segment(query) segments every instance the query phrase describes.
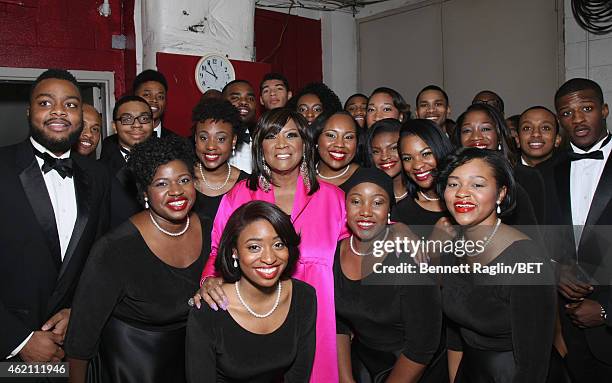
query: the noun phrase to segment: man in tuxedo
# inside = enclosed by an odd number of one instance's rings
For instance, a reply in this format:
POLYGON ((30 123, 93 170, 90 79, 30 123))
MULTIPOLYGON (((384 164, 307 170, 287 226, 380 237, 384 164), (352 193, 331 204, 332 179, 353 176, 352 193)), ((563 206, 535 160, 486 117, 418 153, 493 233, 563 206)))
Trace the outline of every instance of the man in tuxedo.
POLYGON ((60 361, 63 357, 62 343, 70 317, 71 303, 78 279, 93 243, 108 227, 109 201, 109 179, 102 167, 93 160, 81 156, 71 148, 81 135, 83 115, 81 94, 75 78, 65 70, 48 70, 39 76, 31 88, 29 108, 27 112, 30 128, 30 137, 20 143, 0 149, 0 177, 2 181, 3 197, 0 201, 0 218, 3 223, 0 232, 0 332, 0 359, 6 358, 28 362, 60 361))
POLYGON ((577 383, 609 382, 612 372, 612 330, 605 325, 609 302, 610 266, 610 230, 604 226, 610 224, 612 213, 612 168, 610 135, 605 127, 609 107, 604 103, 602 91, 598 84, 590 80, 577 78, 568 81, 560 87, 555 96, 555 105, 559 121, 570 137, 571 151, 566 153, 552 166, 543 170, 547 193, 547 225, 559 225, 556 230, 545 229, 554 235, 547 241, 554 261, 559 264, 560 276, 558 287, 560 295, 560 315, 563 336, 568 350, 566 361, 572 375, 577 383))
POLYGON ((232 155, 229 161, 231 165, 235 166, 244 171, 250 174, 252 172, 251 159, 251 136, 254 136, 254 130, 256 122, 256 103, 255 94, 253 88, 249 82, 245 80, 237 79, 227 84, 222 91, 223 98, 230 102, 239 112, 241 124, 238 140, 237 147, 233 149, 232 155))
POLYGON ((136 186, 132 176, 126 166, 132 148, 139 143, 143 142, 153 136, 153 113, 147 101, 137 96, 124 96, 117 101, 113 110, 113 126, 117 134, 107 138, 104 142, 101 154, 100 161, 106 168, 111 177, 111 227, 116 227, 138 212, 142 210, 142 206, 138 202, 136 186), (112 137, 117 137, 116 143, 108 140, 112 137))

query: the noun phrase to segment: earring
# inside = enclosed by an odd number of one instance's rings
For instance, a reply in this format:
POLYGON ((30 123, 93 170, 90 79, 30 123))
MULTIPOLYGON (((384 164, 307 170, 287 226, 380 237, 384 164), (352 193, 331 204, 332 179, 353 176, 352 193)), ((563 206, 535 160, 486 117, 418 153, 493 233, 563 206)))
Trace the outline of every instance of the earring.
POLYGON ((235 146, 233 146, 232 149, 232 156, 235 156, 235 146))
POLYGON ((238 259, 237 255, 234 253, 232 254, 233 262, 233 267, 236 268, 238 267, 238 263, 237 259, 238 259))
POLYGON ((388 213, 388 217, 387 224, 389 225, 393 224, 392 223, 390 216, 390 212, 388 213))
POLYGON ((501 148, 501 143, 498 143, 498 147, 497 150, 500 151, 501 151, 502 147, 501 148))
POLYGON ((149 198, 145 196, 144 199, 145 205, 145 209, 149 209, 148 199, 149 198))
POLYGON ((264 192, 269 192, 271 188, 270 187, 270 183, 268 179, 265 177, 270 177, 270 170, 264 160, 264 162, 262 168, 264 174, 263 174, 259 176, 259 180, 260 186, 264 192))
POLYGON ((500 205, 501 201, 497 201, 497 205, 496 212, 498 215, 501 214, 501 210, 500 205))
POLYGON ((300 172, 303 179, 304 185, 305 185, 307 190, 309 191, 311 187, 310 182, 306 160, 306 155, 304 151, 302 161, 300 167, 300 172))

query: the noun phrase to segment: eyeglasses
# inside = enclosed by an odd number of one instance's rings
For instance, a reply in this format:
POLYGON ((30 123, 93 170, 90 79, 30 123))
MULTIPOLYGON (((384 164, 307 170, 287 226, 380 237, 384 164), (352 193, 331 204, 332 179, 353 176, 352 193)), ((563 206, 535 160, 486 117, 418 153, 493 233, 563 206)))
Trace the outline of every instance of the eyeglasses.
POLYGON ((152 120, 152 115, 147 113, 136 116, 138 117, 128 114, 121 115, 118 119, 115 119, 115 121, 120 121, 122 125, 132 125, 134 124, 136 120, 141 124, 147 124, 151 122, 152 120))

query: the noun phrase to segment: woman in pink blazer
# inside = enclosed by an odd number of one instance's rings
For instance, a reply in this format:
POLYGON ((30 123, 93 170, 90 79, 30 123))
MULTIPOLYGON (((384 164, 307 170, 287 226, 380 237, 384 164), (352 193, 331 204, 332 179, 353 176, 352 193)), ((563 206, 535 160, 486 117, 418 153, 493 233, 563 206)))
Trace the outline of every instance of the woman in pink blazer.
POLYGON ((274 109, 263 115, 258 124, 253 146, 253 172, 248 180, 241 181, 223 197, 213 225, 211 253, 202 275, 201 288, 194 298, 199 308, 199 299, 204 299, 213 309, 224 308, 228 301, 220 288, 221 279, 215 277, 215 262, 219 241, 226 223, 232 213, 244 203, 254 200, 263 200, 277 205, 289 216, 301 238, 300 251, 301 255, 292 277, 308 283, 316 288, 317 300, 316 350, 310 382, 329 382, 338 381, 336 348, 334 299, 333 260, 337 242, 348 236, 345 214, 344 195, 340 189, 330 184, 316 180, 314 165, 314 148, 307 130, 307 123, 301 115, 287 109, 274 109))

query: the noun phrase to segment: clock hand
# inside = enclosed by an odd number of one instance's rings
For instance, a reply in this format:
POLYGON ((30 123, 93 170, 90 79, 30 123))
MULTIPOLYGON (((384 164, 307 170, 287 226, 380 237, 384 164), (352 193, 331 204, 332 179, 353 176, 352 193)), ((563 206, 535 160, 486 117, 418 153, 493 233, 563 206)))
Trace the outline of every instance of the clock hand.
POLYGON ((214 77, 216 78, 214 79, 218 79, 217 76, 213 73, 210 72, 210 70, 209 72, 207 68, 205 68, 205 72, 213 76, 214 77))
POLYGON ((210 64, 210 62, 208 62, 209 68, 213 71, 212 75, 216 78, 214 79, 218 79, 217 75, 215 74, 214 70, 210 64))

